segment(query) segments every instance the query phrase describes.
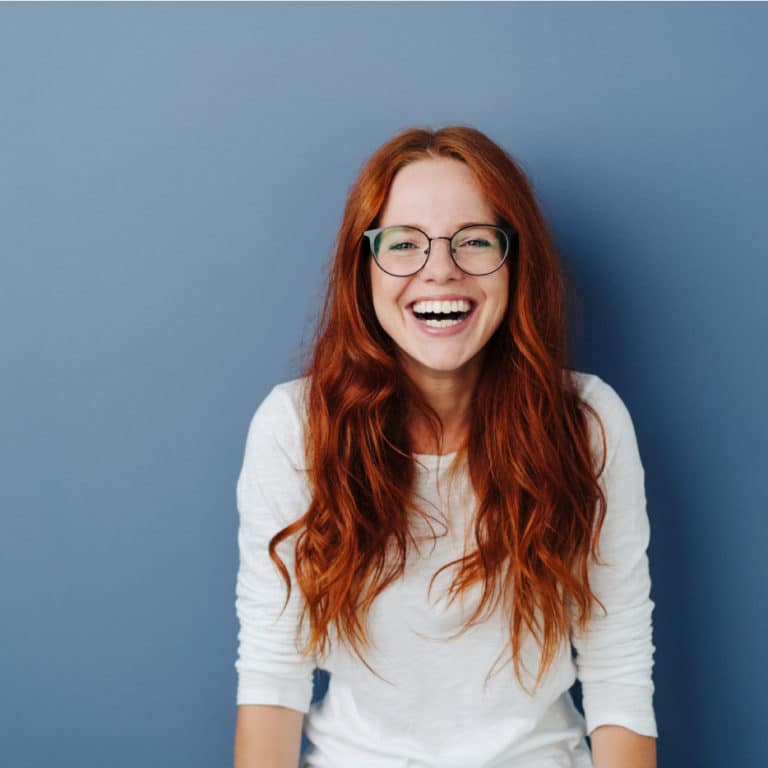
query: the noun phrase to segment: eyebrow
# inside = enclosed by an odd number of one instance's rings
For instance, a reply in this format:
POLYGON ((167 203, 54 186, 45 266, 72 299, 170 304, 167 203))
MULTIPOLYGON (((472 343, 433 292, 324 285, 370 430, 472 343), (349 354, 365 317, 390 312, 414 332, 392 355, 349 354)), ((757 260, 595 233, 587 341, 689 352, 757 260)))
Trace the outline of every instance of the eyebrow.
MULTIPOLYGON (((491 222, 485 222, 477 220, 472 220, 456 225, 455 232, 467 226, 473 225, 484 224, 491 224, 491 222)), ((425 227, 419 224, 409 223, 404 224, 396 225, 394 226, 407 226, 416 228, 425 231, 425 227)))

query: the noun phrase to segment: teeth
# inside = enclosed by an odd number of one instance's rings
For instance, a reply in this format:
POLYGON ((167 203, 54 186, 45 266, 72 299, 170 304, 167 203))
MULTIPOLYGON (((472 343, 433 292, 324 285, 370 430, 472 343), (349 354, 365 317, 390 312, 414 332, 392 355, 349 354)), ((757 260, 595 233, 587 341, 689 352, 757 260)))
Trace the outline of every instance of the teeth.
POLYGON ((423 322, 427 325, 433 327, 440 328, 452 326, 458 324, 463 321, 456 319, 439 319, 441 320, 433 319, 429 319, 423 322))
POLYGON ((434 300, 416 302, 413 306, 413 311, 421 313, 427 312, 436 313, 446 313, 460 311, 464 312, 471 309, 471 303, 463 299, 450 301, 449 300, 441 301, 432 301, 434 300))

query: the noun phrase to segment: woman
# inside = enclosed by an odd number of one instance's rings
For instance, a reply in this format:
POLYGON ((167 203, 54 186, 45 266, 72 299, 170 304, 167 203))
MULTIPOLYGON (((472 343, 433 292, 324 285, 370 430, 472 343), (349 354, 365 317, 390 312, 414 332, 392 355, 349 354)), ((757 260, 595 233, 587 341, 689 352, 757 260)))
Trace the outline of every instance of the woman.
POLYGON ((597 376, 568 369, 563 272, 530 186, 512 159, 482 132, 456 125, 436 131, 409 129, 389 140, 370 158, 350 191, 314 344, 302 377, 276 386, 259 406, 250 425, 238 487, 240 565, 236 604, 240 621, 235 765, 296 767, 304 713, 308 747, 301 763, 308 768, 510 768, 655 766, 650 582, 646 550, 649 537, 643 473, 631 417, 617 393, 597 376), (311 705, 315 666, 331 672, 326 698, 311 705), (577 676, 581 681, 586 720, 576 709, 568 692, 577 676))

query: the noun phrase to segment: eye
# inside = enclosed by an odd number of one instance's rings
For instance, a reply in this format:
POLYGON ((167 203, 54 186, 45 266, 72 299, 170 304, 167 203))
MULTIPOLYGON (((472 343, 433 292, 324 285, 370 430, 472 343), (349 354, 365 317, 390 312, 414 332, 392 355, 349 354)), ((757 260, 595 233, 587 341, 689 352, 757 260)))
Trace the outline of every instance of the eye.
POLYGON ((389 250, 406 250, 412 247, 417 247, 412 243, 403 241, 403 242, 394 243, 389 246, 389 250))
POLYGON ((462 241, 459 245, 459 247, 487 247, 490 245, 489 241, 484 239, 478 238, 473 238, 462 241))

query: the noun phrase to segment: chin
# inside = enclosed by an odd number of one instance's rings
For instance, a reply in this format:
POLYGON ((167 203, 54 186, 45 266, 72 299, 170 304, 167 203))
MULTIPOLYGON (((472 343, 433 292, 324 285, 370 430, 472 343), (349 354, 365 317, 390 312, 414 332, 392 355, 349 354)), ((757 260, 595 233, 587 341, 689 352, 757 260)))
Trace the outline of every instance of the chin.
POLYGON ((463 355, 460 357, 443 357, 439 356, 435 357, 408 353, 411 363, 425 369, 442 372, 451 372, 461 370, 472 359, 472 355, 463 355))

